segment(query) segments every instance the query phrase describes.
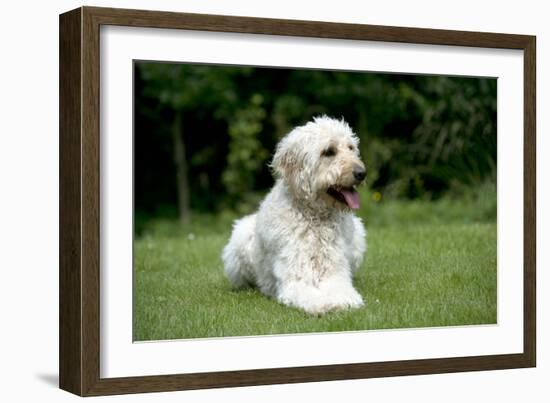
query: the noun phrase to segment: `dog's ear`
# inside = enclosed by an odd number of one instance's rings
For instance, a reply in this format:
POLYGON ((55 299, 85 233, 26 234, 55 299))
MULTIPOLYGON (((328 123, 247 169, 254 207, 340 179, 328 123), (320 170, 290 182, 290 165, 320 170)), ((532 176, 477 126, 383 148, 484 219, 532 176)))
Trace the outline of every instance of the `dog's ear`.
POLYGON ((296 153, 293 149, 289 136, 287 136, 280 141, 277 145, 275 153, 271 163, 271 167, 276 175, 277 176, 283 178, 289 178, 292 174, 296 167, 297 161, 297 157, 296 153))
POLYGON ((303 144, 303 138, 296 132, 288 135, 278 143, 273 159, 270 165, 277 177, 285 179, 290 186, 293 192, 307 198, 311 192, 311 175, 308 169, 307 159, 307 150, 303 144))
POLYGON ((292 133, 282 139, 277 145, 273 159, 271 162, 271 166, 277 177, 290 179, 296 172, 300 168, 303 158, 298 151, 299 148, 296 145, 292 133))

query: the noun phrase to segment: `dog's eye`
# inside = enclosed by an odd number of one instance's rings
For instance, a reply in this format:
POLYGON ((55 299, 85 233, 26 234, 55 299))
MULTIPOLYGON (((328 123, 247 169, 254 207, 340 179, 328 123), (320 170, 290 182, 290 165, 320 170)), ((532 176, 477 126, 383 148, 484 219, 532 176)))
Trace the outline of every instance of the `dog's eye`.
POLYGON ((355 148, 351 145, 348 146, 349 150, 353 151, 354 149, 355 148))
POLYGON ((328 157, 331 157, 336 155, 336 149, 332 146, 328 148, 324 150, 323 149, 322 156, 328 157))

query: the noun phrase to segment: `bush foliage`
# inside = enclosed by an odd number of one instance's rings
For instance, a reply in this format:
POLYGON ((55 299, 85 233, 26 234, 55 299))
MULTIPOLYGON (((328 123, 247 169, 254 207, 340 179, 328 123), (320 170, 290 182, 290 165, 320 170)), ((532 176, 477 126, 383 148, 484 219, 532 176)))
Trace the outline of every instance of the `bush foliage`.
POLYGON ((135 66, 135 198, 136 214, 177 216, 178 197, 174 146, 176 139, 184 145, 191 210, 198 213, 225 210, 239 211, 250 209, 273 182, 268 163, 276 142, 295 126, 303 124, 316 115, 325 114, 346 119, 360 137, 362 155, 367 165, 369 189, 385 198, 436 199, 448 193, 462 193, 467 189, 494 180, 496 173, 496 79, 482 78, 285 69, 137 62, 135 66), (174 123, 177 113, 181 119, 181 129, 174 138, 174 123))

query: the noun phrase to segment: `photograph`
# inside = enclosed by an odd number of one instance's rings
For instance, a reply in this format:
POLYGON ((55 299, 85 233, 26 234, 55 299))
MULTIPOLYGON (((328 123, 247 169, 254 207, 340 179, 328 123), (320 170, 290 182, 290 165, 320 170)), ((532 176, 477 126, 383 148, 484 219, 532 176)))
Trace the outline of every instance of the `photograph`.
POLYGON ((133 60, 133 203, 133 341, 147 341, 487 325, 497 325, 497 78, 253 66, 181 63, 133 60))
MULTIPOLYGON (((59 221, 58 348, 59 388, 81 397, 203 389, 310 383, 315 391, 326 381, 380 382, 380 395, 387 395, 387 384, 403 377, 471 372, 472 379, 497 376, 497 372, 530 374, 537 365, 537 145, 537 35, 510 25, 488 30, 441 21, 437 28, 422 22, 403 26, 359 19, 355 23, 295 15, 291 19, 191 12, 82 6, 59 15, 59 221)), ((438 396, 450 389, 440 381, 438 396)))

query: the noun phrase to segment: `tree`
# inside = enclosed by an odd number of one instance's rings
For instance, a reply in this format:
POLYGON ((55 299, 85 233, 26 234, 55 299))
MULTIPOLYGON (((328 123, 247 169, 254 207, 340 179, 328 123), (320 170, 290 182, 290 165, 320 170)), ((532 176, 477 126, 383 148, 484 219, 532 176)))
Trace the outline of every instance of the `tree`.
MULTIPOLYGON (((138 184, 147 183, 136 197, 136 210, 146 198, 151 205, 164 203, 177 211, 182 224, 188 222, 191 211, 240 210, 255 205, 257 195, 272 186, 273 179, 267 167, 271 153, 279 139, 297 125, 303 124, 316 115, 325 114, 346 119, 360 138, 362 155, 368 167, 368 185, 386 197, 437 198, 449 191, 493 180, 496 169, 496 79, 332 71, 140 62, 136 64, 136 117, 144 126, 136 125, 136 152, 150 163, 151 173, 142 170, 136 180, 138 184)), ((154 208, 149 208, 149 214, 155 214, 154 208)))
POLYGON ((177 203, 179 220, 183 224, 189 223, 191 213, 190 202, 189 157, 186 144, 190 136, 183 121, 186 112, 195 111, 199 109, 213 110, 214 114, 221 116, 231 113, 236 107, 236 84, 232 76, 246 74, 246 69, 238 71, 231 69, 220 70, 209 66, 186 65, 161 63, 142 63, 139 70, 143 76, 144 85, 143 94, 147 97, 158 100, 160 107, 168 109, 172 116, 172 129, 173 159, 176 173, 175 177, 178 199, 177 203))

